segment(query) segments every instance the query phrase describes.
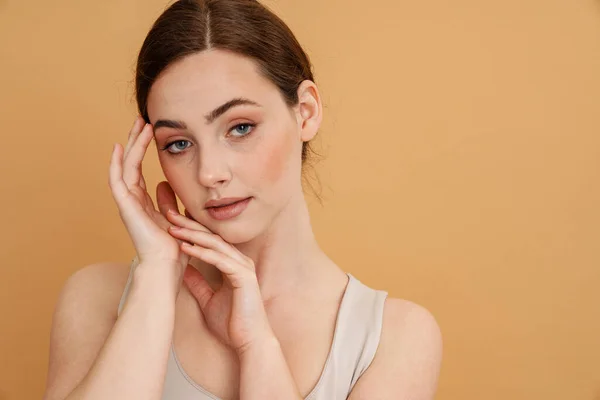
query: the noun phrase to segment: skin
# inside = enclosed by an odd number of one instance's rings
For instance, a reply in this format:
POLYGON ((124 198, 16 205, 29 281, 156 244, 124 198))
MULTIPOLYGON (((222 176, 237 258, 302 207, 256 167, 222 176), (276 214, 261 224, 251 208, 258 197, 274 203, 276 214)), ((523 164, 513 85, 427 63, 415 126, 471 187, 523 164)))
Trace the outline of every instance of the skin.
MULTIPOLYGON (((183 121, 189 129, 159 128, 154 130, 160 163, 166 178, 190 215, 201 224, 233 245, 255 262, 262 296, 265 301, 297 289, 303 278, 319 273, 321 264, 328 259, 318 246, 311 228, 308 211, 301 188, 301 151, 303 142, 311 140, 316 134, 322 119, 322 106, 315 84, 306 80, 300 88, 301 102, 294 110, 288 109, 276 87, 269 81, 258 74, 255 64, 247 58, 217 49, 191 56, 169 67, 153 85, 148 98, 148 112, 152 124, 159 120, 183 121), (203 205, 211 198, 252 196, 253 200, 241 217, 230 221, 217 221, 209 217, 203 205), (209 125, 203 115, 224 103, 239 96, 258 102, 262 107, 248 106, 235 107, 209 125), (233 130, 234 125, 244 123, 258 124, 255 128, 233 130), (177 156, 161 149, 167 144, 178 140, 185 141, 170 148, 177 156), (251 132, 242 140, 240 132, 251 132)), ((340 270, 330 264, 332 271, 341 284, 344 278, 340 270)))
MULTIPOLYGON (((148 112, 151 124, 142 129, 141 119, 135 123, 126 149, 115 148, 111 165, 111 188, 141 261, 138 275, 118 324, 115 313, 128 269, 112 264, 96 264, 83 269, 70 278, 62 291, 53 323, 47 400, 72 398, 93 393, 100 398, 112 398, 127 391, 149 399, 161 388, 150 389, 146 397, 129 382, 115 383, 117 367, 139 374, 138 382, 147 382, 147 376, 164 376, 164 370, 150 370, 156 363, 150 358, 136 365, 123 365, 118 355, 138 339, 127 335, 142 325, 136 316, 149 315, 156 327, 154 334, 161 343, 172 343, 183 367, 191 378, 222 399, 304 398, 317 383, 330 348, 338 308, 349 278, 320 248, 314 236, 301 185, 301 145, 315 136, 322 120, 322 105, 316 84, 305 80, 298 89, 299 105, 289 108, 274 85, 259 74, 252 60, 226 51, 210 50, 187 57, 168 67, 153 84, 148 99, 148 112), (167 180, 157 188, 158 212, 149 204, 140 165, 151 140, 156 142, 160 164, 167 180), (219 221, 212 219, 203 205, 210 199, 252 196, 247 210, 233 220, 219 221), (211 122, 204 117, 216 108, 235 98, 246 98, 260 105, 234 106, 211 122), (185 215, 179 214, 174 198, 176 193, 185 207, 185 215), (106 393, 107 381, 114 392, 106 393), (165 329, 169 320, 174 330, 165 329)), ((348 399, 433 399, 441 360, 441 336, 434 318, 422 306, 390 297, 385 302, 382 337, 373 363, 359 380, 348 399)), ((162 360, 163 349, 159 345, 154 360, 162 360)), ((142 352, 126 358, 133 363, 141 357, 142 352)))

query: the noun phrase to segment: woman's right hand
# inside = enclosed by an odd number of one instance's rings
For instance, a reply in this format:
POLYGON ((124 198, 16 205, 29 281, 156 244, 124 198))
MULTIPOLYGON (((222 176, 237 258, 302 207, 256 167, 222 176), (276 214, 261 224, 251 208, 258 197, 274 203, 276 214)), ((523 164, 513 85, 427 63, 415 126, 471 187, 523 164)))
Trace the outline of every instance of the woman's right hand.
POLYGON ((140 264, 158 266, 164 266, 164 273, 169 274, 176 282, 180 282, 190 257, 180 250, 181 241, 170 235, 168 229, 172 224, 166 219, 166 214, 169 208, 178 212, 178 208, 175 195, 168 182, 164 181, 159 183, 157 187, 157 201, 159 210, 156 209, 151 198, 148 193, 142 171, 142 162, 148 147, 153 137, 152 124, 144 124, 144 120, 138 116, 129 134, 128 144, 124 150, 120 144, 115 145, 112 153, 109 171, 109 184, 114 199, 118 207, 120 216, 133 242, 140 264))

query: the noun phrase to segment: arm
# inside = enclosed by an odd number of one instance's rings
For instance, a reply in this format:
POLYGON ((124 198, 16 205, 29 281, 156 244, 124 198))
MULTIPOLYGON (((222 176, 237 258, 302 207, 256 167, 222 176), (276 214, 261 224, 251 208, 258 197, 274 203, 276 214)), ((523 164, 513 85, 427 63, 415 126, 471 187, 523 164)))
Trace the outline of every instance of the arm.
POLYGON ((278 340, 275 336, 270 336, 263 341, 258 345, 247 349, 239 355, 241 371, 240 384, 240 400, 267 399, 296 400, 301 400, 302 398, 297 388, 284 356, 278 340))
POLYGON ((442 352, 442 343, 440 330, 434 318, 426 309, 408 301, 396 299, 388 299, 386 303, 381 341, 373 362, 357 382, 347 400, 430 400, 434 398, 440 368, 442 352))
MULTIPOLYGON (((430 400, 434 398, 441 361, 442 345, 440 330, 433 316, 425 309, 413 303, 397 299, 389 299, 386 303, 382 336, 377 354, 371 365, 357 382, 347 400, 430 400)), ((240 354, 241 376, 240 400, 248 400, 270 398, 296 400, 301 398, 276 338, 266 339, 260 344, 240 354)))
POLYGON ((64 286, 55 311, 51 336, 48 381, 44 400, 101 399, 160 399, 166 368, 169 347, 171 342, 174 316, 174 298, 156 295, 163 291, 164 284, 152 276, 151 269, 138 267, 125 308, 117 321, 116 316, 119 295, 125 280, 117 276, 128 269, 112 264, 97 264, 85 268, 73 275, 64 286))
POLYGON ((198 223, 180 215, 169 215, 170 220, 178 229, 170 228, 170 233, 182 241, 181 247, 184 252, 219 269, 223 275, 224 283, 216 290, 212 289, 202 274, 193 267, 187 267, 184 276, 184 281, 190 292, 196 299, 208 326, 216 337, 235 351, 240 361, 240 400, 265 399, 300 400, 301 398, 283 354, 279 343, 271 328, 261 295, 253 260, 246 256, 233 246, 198 223))

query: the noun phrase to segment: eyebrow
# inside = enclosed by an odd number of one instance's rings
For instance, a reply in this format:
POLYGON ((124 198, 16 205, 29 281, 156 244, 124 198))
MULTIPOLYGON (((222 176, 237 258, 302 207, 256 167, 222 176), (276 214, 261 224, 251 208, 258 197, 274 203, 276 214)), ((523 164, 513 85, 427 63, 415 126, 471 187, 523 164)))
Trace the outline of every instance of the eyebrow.
MULTIPOLYGON (((222 115, 232 108, 239 106, 246 105, 250 105, 258 107, 261 107, 261 105, 249 99, 245 98, 235 98, 223 104, 207 114, 204 117, 207 123, 210 124, 222 115)), ((161 127, 164 127, 187 130, 187 125, 182 121, 168 120, 162 119, 155 122, 154 127, 155 130, 161 127)))

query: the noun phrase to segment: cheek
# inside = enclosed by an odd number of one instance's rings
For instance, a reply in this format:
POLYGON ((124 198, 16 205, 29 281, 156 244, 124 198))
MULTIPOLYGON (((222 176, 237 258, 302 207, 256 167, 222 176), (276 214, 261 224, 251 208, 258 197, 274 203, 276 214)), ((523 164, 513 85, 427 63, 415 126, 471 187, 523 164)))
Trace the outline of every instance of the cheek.
POLYGON ((162 172, 165 178, 180 200, 186 205, 191 206, 190 200, 193 200, 194 192, 194 185, 190 185, 190 181, 194 179, 192 169, 171 164, 167 163, 161 163, 162 172))
POLYGON ((270 185, 273 185, 282 180, 282 179, 287 173, 291 165, 292 165, 291 160, 293 156, 292 151, 293 146, 291 140, 291 135, 288 138, 281 137, 265 146, 264 150, 258 158, 260 160, 260 174, 264 182, 270 185))

